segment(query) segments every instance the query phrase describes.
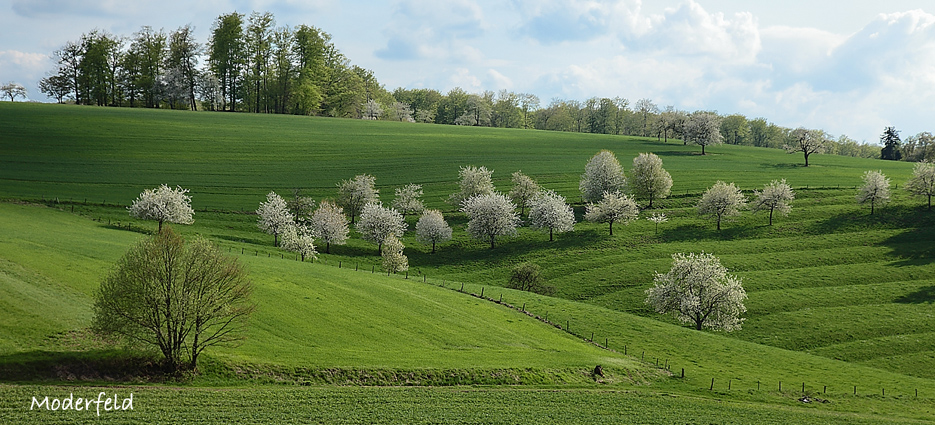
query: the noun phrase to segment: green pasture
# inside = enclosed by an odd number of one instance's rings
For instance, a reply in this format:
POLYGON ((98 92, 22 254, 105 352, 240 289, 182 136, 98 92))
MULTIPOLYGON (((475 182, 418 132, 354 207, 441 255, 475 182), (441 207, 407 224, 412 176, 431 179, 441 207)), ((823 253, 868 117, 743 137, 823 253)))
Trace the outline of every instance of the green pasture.
MULTIPOLYGON (((564 422, 807 423, 873 423, 932 419, 935 394, 935 212, 925 211, 923 201, 894 188, 894 202, 873 214, 853 201, 863 171, 880 169, 901 187, 911 174, 912 164, 822 155, 803 168, 801 156, 758 147, 716 146, 700 157, 697 147, 629 137, 246 114, 202 113, 0 103, 0 198, 28 200, 50 207, 0 203, 0 365, 8 372, 23 363, 37 372, 62 359, 73 363, 121 355, 85 335, 94 288, 127 247, 155 229, 155 224, 130 219, 125 208, 143 189, 166 183, 191 189, 196 223, 174 227, 184 235, 205 234, 248 265, 259 307, 244 345, 210 351, 195 386, 229 386, 265 384, 313 385, 305 390, 273 386, 269 398, 330 400, 337 408, 295 403, 283 421, 301 414, 323 423, 373 422, 350 415, 356 407, 375 410, 381 395, 403 409, 390 416, 404 422, 449 422, 454 417, 494 423, 526 418, 564 422), (646 210, 635 223, 615 225, 613 238, 603 224, 582 223, 549 243, 548 234, 521 227, 516 238, 502 238, 494 249, 465 235, 466 218, 443 200, 455 190, 459 165, 483 165, 495 170, 495 185, 508 192, 510 173, 519 169, 573 201, 579 222, 584 214, 576 184, 587 160, 600 149, 613 150, 627 170, 638 152, 656 152, 675 181, 672 196, 658 204, 670 219, 655 231, 646 210), (413 236, 415 217, 408 217, 410 232, 403 237, 411 268, 408 277, 381 275, 376 246, 357 237, 306 264, 272 246, 272 237, 257 230, 254 211, 270 189, 288 197, 294 187, 319 200, 336 196, 335 183, 362 172, 376 175, 383 202, 391 202, 393 189, 408 183, 423 183, 428 206, 443 209, 455 235, 434 254, 413 236), (643 302, 654 273, 668 270, 673 252, 711 252, 742 279, 749 296, 743 329, 729 334, 694 331, 653 312, 643 302), (702 191, 717 180, 734 181, 746 192, 783 177, 797 190, 792 213, 768 227, 766 214, 746 212, 719 232, 693 209, 702 191), (556 392, 517 388, 473 389, 461 399, 457 390, 313 387, 326 384, 450 385, 459 383, 564 386, 556 392), (505 289, 511 266, 527 261, 540 265, 554 298, 505 289), (600 390, 586 371, 599 363, 608 368, 610 389, 600 390), (803 383, 807 394, 830 399, 831 404, 799 404, 803 383), (461 400, 474 400, 490 412, 464 412, 461 400), (579 414, 590 399, 606 416, 579 414), (515 309, 457 291, 463 290, 510 304, 515 309), (413 409, 418 400, 431 400, 438 408, 413 409), (547 325, 520 312, 521 308, 560 327, 547 325), (514 410, 497 408, 497 397, 507 400, 514 410), (550 403, 570 407, 566 410, 542 410, 550 403)), ((145 417, 223 422, 242 420, 217 411, 171 410, 171 398, 215 405, 256 397, 258 421, 278 414, 262 389, 221 390, 144 387, 156 407, 145 417)), ((9 398, 57 387, 0 387, 5 404, 9 398)), ((0 418, 16 417, 18 407, 3 408, 0 418)), ((69 420, 46 415, 40 421, 69 420)))
POLYGON ((3 103, 0 107, 0 126, 5 134, 0 143, 0 197, 127 204, 144 189, 165 183, 190 188, 195 208, 252 211, 271 189, 285 195, 299 187, 317 199, 335 196, 338 181, 363 173, 373 174, 385 200, 392 199, 393 189, 409 183, 423 184, 429 207, 453 209, 442 202, 455 190, 459 167, 469 165, 484 166, 495 171, 494 178, 499 190, 508 191, 511 172, 520 170, 575 202, 580 200, 576 184, 588 159, 601 149, 613 150, 627 169, 640 151, 659 154, 674 180, 673 194, 698 193, 718 180, 732 181, 744 189, 759 187, 773 179, 786 178, 792 186, 854 187, 865 170, 880 169, 897 183, 906 179, 912 169, 910 164, 822 155, 813 156, 811 167, 803 167, 804 158, 777 150, 724 145, 708 148, 709 155, 699 156, 700 148, 675 141, 663 143, 657 139, 511 129, 499 129, 254 114, 237 114, 3 103))

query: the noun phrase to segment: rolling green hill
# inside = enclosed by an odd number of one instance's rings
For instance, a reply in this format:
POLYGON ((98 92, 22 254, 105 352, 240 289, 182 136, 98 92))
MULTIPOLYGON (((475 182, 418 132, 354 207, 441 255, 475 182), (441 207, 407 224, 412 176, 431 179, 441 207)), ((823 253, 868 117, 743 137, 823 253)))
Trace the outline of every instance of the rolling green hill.
MULTIPOLYGON (((100 278, 129 245, 156 226, 128 218, 125 207, 141 190, 164 182, 189 188, 197 211, 194 225, 177 227, 184 234, 204 234, 244 260, 254 277, 261 306, 249 339, 240 347, 209 352, 210 379, 251 379, 255 382, 369 382, 360 376, 376 371, 399 383, 400 373, 415 373, 413 381, 451 384, 454 380, 414 371, 446 371, 474 383, 508 383, 516 373, 522 383, 595 385, 582 371, 598 363, 609 365, 622 386, 645 383, 655 390, 782 405, 801 389, 834 398, 830 410, 919 419, 935 418, 927 397, 935 397, 935 323, 931 319, 935 294, 935 217, 917 200, 896 189, 893 203, 872 215, 853 200, 863 170, 880 169, 900 186, 911 174, 911 164, 821 155, 802 168, 802 157, 775 150, 718 145, 701 157, 696 147, 639 138, 299 117, 200 113, 0 103, 0 198, 36 200, 64 211, 0 203, 0 302, 8 317, 0 317, 0 353, 8 363, 68 348, 67 333, 88 324, 90 296, 100 278), (673 196, 659 204, 670 219, 655 231, 647 220, 616 226, 612 238, 604 225, 581 223, 549 244, 548 235, 525 228, 493 250, 465 235, 466 218, 442 201, 455 190, 458 166, 473 164, 491 167, 499 190, 509 190, 509 173, 521 169, 545 187, 578 200, 577 182, 587 159, 601 148, 613 150, 626 168, 638 152, 656 152, 675 181, 673 196), (404 238, 412 279, 380 276, 376 247, 356 237, 310 264, 282 259, 270 236, 258 232, 252 212, 270 189, 285 195, 298 186, 317 199, 336 196, 336 182, 363 172, 375 175, 385 203, 391 200, 393 188, 409 183, 423 183, 428 206, 443 208, 456 236, 433 255, 409 233, 404 238), (672 252, 703 251, 717 255, 742 280, 749 295, 744 329, 730 334, 695 332, 651 311, 643 302, 654 272, 668 269, 672 252), (780 177, 788 180, 798 195, 791 215, 767 227, 765 216, 747 213, 718 232, 693 210, 701 192, 716 180, 734 181, 747 192, 780 177), (539 264, 555 298, 504 289, 511 266, 525 260, 539 264), (516 311, 454 291, 464 282, 466 291, 497 297, 570 329, 573 337, 516 311), (664 378, 655 363, 678 374, 684 367, 686 378, 664 378), (614 354, 580 341, 592 339, 626 355, 614 354), (338 370, 327 379, 321 370, 338 370), (915 389, 923 398, 911 402, 915 389)), ((583 205, 574 208, 581 221, 583 205)))

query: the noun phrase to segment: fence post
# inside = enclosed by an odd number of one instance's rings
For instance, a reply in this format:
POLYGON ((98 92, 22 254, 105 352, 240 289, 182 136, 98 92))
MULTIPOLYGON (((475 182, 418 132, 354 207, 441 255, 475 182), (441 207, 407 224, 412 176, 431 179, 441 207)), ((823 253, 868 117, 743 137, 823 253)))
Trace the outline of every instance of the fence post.
POLYGON ((682 368, 681 371, 681 378, 684 378, 685 376, 684 368, 682 368))
POLYGON ((782 390, 782 384, 780 380, 779 382, 779 391, 781 394, 782 390))
POLYGON ((731 389, 732 378, 729 378, 728 383, 728 390, 732 390, 731 389))
POLYGON ((712 378, 711 380, 711 384, 709 390, 713 390, 714 380, 716 378, 712 378))

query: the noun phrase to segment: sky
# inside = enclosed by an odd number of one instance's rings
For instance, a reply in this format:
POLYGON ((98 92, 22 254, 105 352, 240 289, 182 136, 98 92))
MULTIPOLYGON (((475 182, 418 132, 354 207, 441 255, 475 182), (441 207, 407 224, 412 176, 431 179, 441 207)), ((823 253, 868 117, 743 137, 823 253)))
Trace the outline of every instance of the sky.
POLYGON ((37 81, 55 68, 50 53, 95 28, 128 37, 145 25, 170 31, 190 23, 199 41, 207 43, 212 24, 219 15, 234 12, 270 11, 280 26, 314 25, 331 34, 335 44, 354 64, 371 70, 386 88, 434 88, 444 93, 456 86, 470 92, 507 90, 538 95, 544 107, 556 99, 583 100, 592 97, 625 97, 633 104, 646 97, 659 106, 761 117, 784 127, 820 128, 835 136, 842 135, 875 144, 886 126, 896 126, 903 138, 925 131, 935 132, 935 4, 930 0, 821 0, 750 1, 746 0, 407 0, 158 0, 0 0, 0 84, 13 81, 25 85, 31 100, 50 101, 37 90, 37 81))

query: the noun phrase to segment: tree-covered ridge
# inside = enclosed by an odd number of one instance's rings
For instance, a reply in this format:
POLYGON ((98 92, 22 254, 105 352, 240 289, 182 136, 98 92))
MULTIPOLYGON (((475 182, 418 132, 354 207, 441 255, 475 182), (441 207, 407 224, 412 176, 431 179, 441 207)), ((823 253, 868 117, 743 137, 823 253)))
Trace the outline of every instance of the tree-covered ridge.
POLYGON ((386 90, 371 70, 354 65, 333 43, 331 35, 319 28, 303 24, 295 27, 279 26, 270 12, 254 12, 249 15, 234 12, 216 17, 206 42, 195 40, 191 24, 169 32, 147 26, 128 37, 94 29, 52 53, 57 66, 39 84, 41 91, 60 102, 72 101, 78 104, 308 115, 460 125, 549 130, 678 139, 701 146, 720 143, 776 148, 805 153, 806 165, 810 153, 918 161, 935 159, 932 134, 925 132, 907 137, 902 144, 895 129, 889 128, 881 141, 887 144, 885 151, 842 135, 836 137, 819 130, 795 129, 779 126, 762 117, 749 118, 741 114, 720 115, 715 111, 684 111, 643 98, 633 102, 623 97, 594 97, 584 100, 553 99, 546 105, 534 94, 508 91, 469 93, 457 86, 445 93, 429 88, 386 90))

